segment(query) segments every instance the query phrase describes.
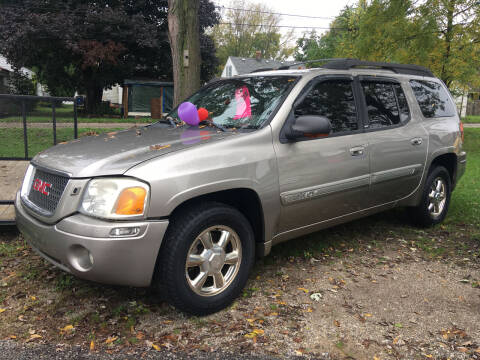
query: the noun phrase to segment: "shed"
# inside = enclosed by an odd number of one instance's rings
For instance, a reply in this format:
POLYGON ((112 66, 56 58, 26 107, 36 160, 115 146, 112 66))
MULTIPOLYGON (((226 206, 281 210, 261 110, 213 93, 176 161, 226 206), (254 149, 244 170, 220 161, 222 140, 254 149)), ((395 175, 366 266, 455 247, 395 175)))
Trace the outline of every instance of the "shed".
POLYGON ((152 80, 131 80, 127 79, 124 82, 122 98, 123 111, 125 118, 129 115, 134 116, 151 116, 151 107, 152 99, 160 99, 159 101, 161 105, 161 113, 168 113, 172 108, 174 91, 173 82, 164 82, 152 80))

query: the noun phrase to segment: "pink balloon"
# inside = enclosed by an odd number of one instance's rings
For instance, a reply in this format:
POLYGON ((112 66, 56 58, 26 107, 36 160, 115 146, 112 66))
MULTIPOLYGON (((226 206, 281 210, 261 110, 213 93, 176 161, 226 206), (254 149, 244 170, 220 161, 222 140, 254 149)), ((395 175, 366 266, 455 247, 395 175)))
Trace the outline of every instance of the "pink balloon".
POLYGON ((180 119, 186 123, 193 126, 197 126, 200 122, 198 113, 197 109, 195 105, 189 102, 183 102, 179 107, 177 112, 180 119))

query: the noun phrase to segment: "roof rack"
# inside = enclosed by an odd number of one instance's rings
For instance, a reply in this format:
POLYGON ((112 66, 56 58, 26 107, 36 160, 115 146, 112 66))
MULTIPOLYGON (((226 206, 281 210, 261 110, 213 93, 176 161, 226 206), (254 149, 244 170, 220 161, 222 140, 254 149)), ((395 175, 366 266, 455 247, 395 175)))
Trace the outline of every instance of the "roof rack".
POLYGON ((378 68, 383 69, 390 70, 396 73, 402 74, 406 74, 422 76, 434 77, 433 73, 427 68, 418 65, 377 62, 364 61, 356 59, 333 59, 322 66, 323 68, 341 70, 348 70, 352 68, 356 68, 360 67, 367 68, 378 68))
POLYGON ((402 64, 379 62, 364 61, 356 59, 346 58, 330 58, 326 59, 321 59, 302 61, 282 66, 275 70, 286 70, 293 66, 302 64, 319 63, 326 63, 320 66, 320 67, 328 69, 347 70, 354 68, 376 68, 388 70, 401 74, 406 74, 423 76, 434 77, 433 73, 428 69, 422 66, 407 64, 402 64))

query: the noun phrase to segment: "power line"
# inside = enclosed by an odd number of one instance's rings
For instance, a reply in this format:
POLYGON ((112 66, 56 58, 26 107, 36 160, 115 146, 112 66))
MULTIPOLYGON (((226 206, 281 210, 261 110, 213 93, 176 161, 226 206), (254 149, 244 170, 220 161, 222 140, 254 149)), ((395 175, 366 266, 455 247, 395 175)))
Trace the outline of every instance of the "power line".
POLYGON ((266 14, 295 17, 307 18, 316 19, 323 19, 328 20, 335 19, 335 17, 333 16, 326 17, 324 16, 314 16, 295 14, 281 13, 266 11, 260 10, 246 9, 234 8, 217 5, 215 5, 216 8, 221 9, 240 11, 251 12, 266 14))
POLYGON ((282 28, 303 29, 312 29, 333 30, 350 30, 347 28, 333 28, 329 27, 307 26, 297 26, 281 25, 259 24, 238 23, 226 22, 219 22, 219 24, 228 25, 242 26, 263 27, 271 27, 282 28))

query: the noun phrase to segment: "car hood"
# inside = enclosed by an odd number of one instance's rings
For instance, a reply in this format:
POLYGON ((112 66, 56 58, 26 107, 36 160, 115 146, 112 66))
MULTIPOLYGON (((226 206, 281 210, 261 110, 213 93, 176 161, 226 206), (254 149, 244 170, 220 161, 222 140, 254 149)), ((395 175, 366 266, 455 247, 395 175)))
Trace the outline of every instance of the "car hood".
POLYGON ((72 177, 76 178, 122 174, 132 167, 140 163, 159 156, 205 143, 220 140, 234 135, 234 132, 221 132, 217 129, 207 127, 203 128, 183 126, 174 128, 166 124, 158 123, 142 127, 137 127, 122 131, 82 137, 78 139, 59 144, 36 155, 32 162, 37 165, 67 173, 72 177))

